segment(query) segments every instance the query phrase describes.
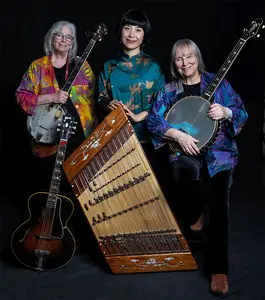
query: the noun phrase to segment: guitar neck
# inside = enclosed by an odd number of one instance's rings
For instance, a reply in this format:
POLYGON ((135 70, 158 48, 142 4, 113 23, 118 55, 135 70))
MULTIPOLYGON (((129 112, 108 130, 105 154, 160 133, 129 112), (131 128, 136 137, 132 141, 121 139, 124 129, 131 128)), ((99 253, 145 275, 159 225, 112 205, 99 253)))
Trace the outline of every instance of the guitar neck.
POLYGON ((62 165, 64 161, 67 145, 67 140, 65 139, 61 139, 59 143, 58 149, 56 157, 55 164, 53 172, 50 186, 48 199, 46 207, 49 208, 54 208, 56 204, 57 198, 59 191, 60 184, 62 172, 62 165))
POLYGON ((238 55, 242 49, 246 41, 242 38, 239 39, 239 40, 228 57, 225 61, 220 69, 217 73, 212 81, 209 85, 205 92, 203 93, 201 97, 202 97, 212 104, 213 100, 213 97, 212 97, 214 93, 224 78, 230 68, 238 55))
POLYGON ((91 39, 82 55, 78 60, 74 68, 69 76, 62 89, 64 91, 65 91, 69 92, 70 88, 71 88, 73 83, 81 69, 82 66, 85 61, 93 48, 96 42, 95 40, 91 39))

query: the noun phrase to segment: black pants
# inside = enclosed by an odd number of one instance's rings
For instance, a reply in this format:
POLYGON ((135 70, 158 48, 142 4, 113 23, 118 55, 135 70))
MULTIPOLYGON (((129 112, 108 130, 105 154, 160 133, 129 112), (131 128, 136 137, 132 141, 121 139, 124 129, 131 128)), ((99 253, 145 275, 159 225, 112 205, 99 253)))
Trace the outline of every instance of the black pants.
POLYGON ((192 225, 197 222, 198 219, 203 211, 204 205, 204 185, 207 185, 208 202, 209 214, 209 252, 207 256, 209 265, 209 270, 211 274, 228 274, 228 242, 229 220, 229 195, 232 179, 232 171, 222 171, 210 178, 203 157, 194 157, 182 155, 175 161, 170 165, 172 166, 173 178, 176 183, 177 200, 177 205, 181 211, 181 217, 186 221, 188 225, 192 225))
POLYGON ((164 149, 155 150, 154 147, 150 141, 149 143, 145 143, 141 144, 144 151, 153 171, 154 175, 155 175, 162 190, 167 199, 170 198, 170 190, 171 182, 167 175, 170 171, 170 168, 167 157, 168 156, 168 152, 164 149))

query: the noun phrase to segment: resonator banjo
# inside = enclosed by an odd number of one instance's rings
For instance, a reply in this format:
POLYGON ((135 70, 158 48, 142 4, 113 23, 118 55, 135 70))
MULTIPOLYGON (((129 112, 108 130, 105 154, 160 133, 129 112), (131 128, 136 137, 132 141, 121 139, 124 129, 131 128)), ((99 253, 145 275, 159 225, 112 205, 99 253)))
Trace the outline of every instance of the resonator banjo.
MULTIPOLYGON (((27 127, 28 131, 33 138, 35 142, 39 143, 50 144, 54 143, 56 139, 58 134, 57 129, 58 123, 61 123, 62 119, 66 112, 63 104, 48 104, 38 105, 35 110, 34 115, 28 116, 27 121, 27 127)), ((84 52, 77 62, 74 68, 70 74, 63 87, 62 86, 62 91, 66 91, 69 92, 75 79, 80 71, 83 64, 87 58, 91 51, 97 41, 102 39, 102 36, 107 34, 107 28, 105 24, 100 24, 97 29, 96 33, 94 33, 84 52)))

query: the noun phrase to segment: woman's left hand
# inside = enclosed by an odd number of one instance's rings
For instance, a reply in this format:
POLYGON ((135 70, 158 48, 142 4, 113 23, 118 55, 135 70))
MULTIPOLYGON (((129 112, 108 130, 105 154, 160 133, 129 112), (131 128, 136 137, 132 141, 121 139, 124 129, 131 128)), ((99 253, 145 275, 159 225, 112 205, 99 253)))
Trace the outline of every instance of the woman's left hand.
POLYGON ((222 105, 215 103, 211 105, 209 110, 208 112, 208 116, 214 120, 221 120, 225 118, 229 115, 229 109, 227 107, 223 107, 222 105))

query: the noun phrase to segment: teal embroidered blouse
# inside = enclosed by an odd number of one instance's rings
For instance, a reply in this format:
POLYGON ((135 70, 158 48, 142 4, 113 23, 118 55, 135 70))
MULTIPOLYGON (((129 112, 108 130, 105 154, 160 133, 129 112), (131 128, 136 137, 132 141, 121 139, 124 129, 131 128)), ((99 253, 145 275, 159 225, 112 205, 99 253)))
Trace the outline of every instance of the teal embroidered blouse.
MULTIPOLYGON (((142 51, 130 58, 128 55, 123 52, 118 55, 116 59, 107 61, 104 65, 104 68, 100 74, 99 79, 99 97, 98 99, 99 103, 105 102, 107 106, 109 102, 113 100, 122 101, 134 114, 138 114, 144 111, 150 112, 153 101, 160 89, 165 83, 165 78, 158 63, 153 59, 142 51)), ((148 131, 144 119, 144 121, 136 123, 132 122, 136 134, 140 142, 142 143, 151 141, 151 137, 148 131)))

